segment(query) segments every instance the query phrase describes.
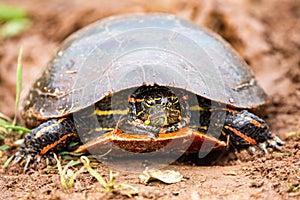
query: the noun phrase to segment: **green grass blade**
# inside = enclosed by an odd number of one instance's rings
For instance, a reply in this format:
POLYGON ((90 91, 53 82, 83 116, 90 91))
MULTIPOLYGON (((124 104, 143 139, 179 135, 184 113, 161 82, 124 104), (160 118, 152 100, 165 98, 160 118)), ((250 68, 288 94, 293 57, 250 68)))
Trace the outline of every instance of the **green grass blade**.
POLYGON ((12 120, 7 116, 0 112, 0 121, 5 121, 7 123, 11 122, 12 120))
POLYGON ((4 125, 4 127, 10 129, 14 131, 21 131, 27 133, 31 132, 31 130, 24 127, 13 125, 4 125))
POLYGON ((10 164, 14 157, 14 155, 13 155, 9 157, 5 163, 4 162, 3 168, 7 168, 9 164, 10 164))
MULTIPOLYGON (((68 186, 69 184, 69 188, 72 188, 75 181, 76 177, 84 171, 84 166, 82 166, 79 170, 74 173, 72 170, 73 173, 69 179, 68 186)), ((72 165, 74 161, 70 161, 68 165, 69 168, 71 165, 72 165)))
POLYGON ((0 27, 0 34, 1 38, 9 38, 20 35, 23 31, 24 31, 30 26, 31 22, 29 19, 23 18, 25 19, 17 19, 11 20, 7 22, 0 27))
POLYGON ((0 151, 3 151, 8 149, 12 147, 6 144, 0 146, 0 151))
POLYGON ((0 118, 0 126, 2 127, 6 125, 10 125, 10 122, 7 121, 0 118))
POLYGON ((110 170, 109 181, 109 186, 110 188, 114 188, 115 184, 116 176, 116 174, 112 174, 114 173, 110 170))
MULTIPOLYGON (((0 134, 4 134, 7 135, 8 134, 8 130, 0 125, 0 134)), ((1 140, 1 135, 0 138, 1 140)), ((4 137, 4 136, 3 135, 3 137, 4 137)), ((3 138, 2 137, 2 139, 3 139, 3 138)))
POLYGON ((137 195, 139 193, 138 189, 133 186, 132 186, 128 184, 122 183, 120 184, 119 184, 115 187, 117 188, 121 188, 125 189, 123 188, 127 189, 125 188, 129 189, 129 191, 121 192, 123 195, 126 195, 130 198, 132 198, 133 195, 137 195))
POLYGON ((0 20, 3 21, 8 21, 14 19, 24 18, 27 17, 27 13, 26 12, 23 8, 15 6, 11 6, 3 3, 0 3, 0 20))
POLYGON ((71 167, 82 164, 82 162, 80 161, 72 161, 69 166, 71 167))
POLYGON ((60 154, 58 155, 63 156, 78 157, 79 157, 85 154, 84 152, 82 153, 77 153, 65 151, 62 151, 58 153, 60 154))
POLYGON ((15 110, 15 115, 13 120, 12 125, 16 125, 17 115, 19 107, 20 96, 22 87, 22 64, 21 62, 23 50, 21 47, 19 50, 18 56, 17 67, 17 72, 16 77, 17 75, 16 91, 16 95, 15 110))
POLYGON ((90 174, 97 179, 100 184, 104 187, 106 191, 109 191, 110 188, 109 187, 105 181, 99 173, 98 173, 94 170, 92 168, 89 164, 89 161, 87 157, 86 156, 82 156, 81 159, 82 162, 90 174))
POLYGON ((59 159, 58 159, 56 154, 54 154, 54 157, 57 163, 57 167, 60 175, 60 181, 62 188, 67 189, 68 189, 67 183, 66 182, 65 177, 63 173, 62 167, 60 162, 59 159))
POLYGON ((295 192, 300 189, 300 181, 299 181, 297 186, 293 187, 292 192, 295 192))

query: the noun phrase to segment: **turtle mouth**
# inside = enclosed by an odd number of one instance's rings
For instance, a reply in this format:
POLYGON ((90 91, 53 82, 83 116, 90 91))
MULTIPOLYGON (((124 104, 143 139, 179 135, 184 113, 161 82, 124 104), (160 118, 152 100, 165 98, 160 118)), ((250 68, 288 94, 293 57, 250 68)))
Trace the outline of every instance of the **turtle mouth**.
POLYGON ((164 112, 156 112, 158 113, 151 114, 149 118, 149 122, 151 122, 148 124, 152 124, 156 126, 160 126, 162 127, 168 125, 168 117, 166 113, 164 112))
POLYGON ((161 112, 156 112, 151 114, 148 118, 149 121, 148 124, 152 124, 154 125, 163 127, 172 124, 179 122, 182 118, 180 115, 181 114, 165 111, 159 111, 161 112))
POLYGON ((167 118, 167 115, 164 113, 155 113, 157 114, 152 114, 150 118, 151 118, 151 122, 153 120, 156 120, 162 118, 167 118))

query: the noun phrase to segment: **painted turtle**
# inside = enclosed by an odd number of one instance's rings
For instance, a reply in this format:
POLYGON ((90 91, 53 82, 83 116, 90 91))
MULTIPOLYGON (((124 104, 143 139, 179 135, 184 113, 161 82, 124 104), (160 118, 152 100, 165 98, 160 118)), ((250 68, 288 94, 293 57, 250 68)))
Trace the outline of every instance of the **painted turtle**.
POLYGON ((257 110, 265 104, 266 94, 257 84, 251 70, 232 48, 217 35, 190 22, 167 14, 143 14, 112 17, 96 22, 71 35, 62 45, 60 49, 34 84, 25 102, 23 116, 27 125, 35 128, 25 138, 25 143, 16 155, 15 161, 25 163, 25 168, 36 159, 37 155, 49 155, 59 146, 67 144, 70 138, 80 139, 85 144, 76 151, 101 148, 110 142, 127 151, 140 153, 156 151, 166 146, 171 141, 175 141, 167 150, 178 150, 188 138, 193 140, 185 150, 198 152, 204 141, 210 144, 210 150, 226 147, 229 143, 238 149, 255 146, 267 152, 267 148, 279 149, 283 142, 269 131, 268 125, 261 119, 247 110, 257 110))

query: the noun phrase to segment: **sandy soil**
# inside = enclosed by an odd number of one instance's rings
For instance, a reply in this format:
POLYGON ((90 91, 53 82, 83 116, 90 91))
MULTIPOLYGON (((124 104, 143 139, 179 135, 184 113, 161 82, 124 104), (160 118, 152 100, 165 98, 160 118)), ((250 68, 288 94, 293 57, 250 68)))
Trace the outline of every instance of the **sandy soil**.
MULTIPOLYGON (((269 95, 269 104, 264 117, 268 123, 272 131, 280 136, 286 143, 282 152, 275 152, 268 155, 257 154, 250 156, 245 152, 236 153, 227 157, 225 161, 213 166, 198 166, 190 162, 182 162, 171 165, 167 168, 181 172, 185 180, 175 184, 152 183, 147 185, 139 184, 138 173, 127 173, 120 171, 117 181, 135 186, 139 192, 135 199, 300 199, 300 191, 290 192, 288 185, 297 185, 300 180, 300 136, 285 137, 286 133, 300 131, 300 22, 300 2, 296 0, 249 0, 241 1, 233 0, 223 1, 219 0, 203 1, 189 0, 139 1, 135 0, 113 1, 104 0, 98 1, 86 1, 82 0, 70 1, 51 0, 47 1, 31 0, 5 0, 4 2, 20 5, 27 9, 33 22, 31 28, 17 37, 0 42, 0 111, 12 117, 14 112, 15 80, 15 74, 18 48, 22 46, 24 51, 23 62, 24 69, 23 76, 24 87, 23 96, 25 95, 33 80, 40 72, 63 39, 76 30, 92 22, 107 16, 123 13, 146 12, 168 12, 193 21, 198 24, 212 29, 222 35, 240 53, 253 69, 259 83, 269 95)), ((73 190, 68 192, 61 188, 57 171, 37 170, 30 169, 26 174, 19 174, 21 168, 15 167, 0 170, 0 199, 68 199, 73 196, 79 199, 123 199, 128 198, 117 191, 107 193, 100 186, 98 182, 87 173, 80 174, 75 183, 73 190)), ((16 148, 0 152, 1 164, 18 149, 16 148)), ((110 170, 103 164, 98 164, 97 171, 107 178, 110 170)), ((12 139, 8 138, 2 144, 12 139)))

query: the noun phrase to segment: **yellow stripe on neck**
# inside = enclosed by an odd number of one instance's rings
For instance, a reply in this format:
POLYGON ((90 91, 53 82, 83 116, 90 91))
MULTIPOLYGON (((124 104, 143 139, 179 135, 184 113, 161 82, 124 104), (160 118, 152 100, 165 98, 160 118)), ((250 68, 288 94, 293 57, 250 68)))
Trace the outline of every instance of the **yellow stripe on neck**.
POLYGON ((124 115, 128 113, 128 111, 126 110, 102 110, 96 109, 95 111, 94 109, 94 114, 99 115, 124 115))
POLYGON ((195 106, 192 106, 188 109, 192 111, 198 111, 196 110, 200 111, 203 111, 204 109, 204 108, 198 105, 193 105, 195 106))

